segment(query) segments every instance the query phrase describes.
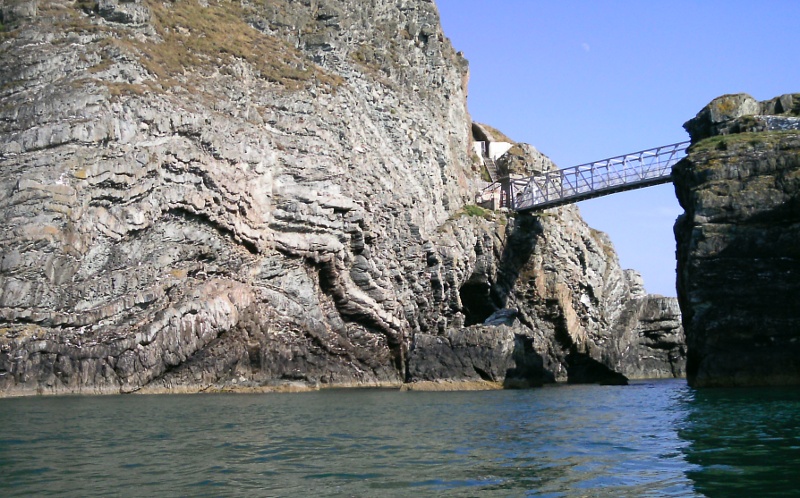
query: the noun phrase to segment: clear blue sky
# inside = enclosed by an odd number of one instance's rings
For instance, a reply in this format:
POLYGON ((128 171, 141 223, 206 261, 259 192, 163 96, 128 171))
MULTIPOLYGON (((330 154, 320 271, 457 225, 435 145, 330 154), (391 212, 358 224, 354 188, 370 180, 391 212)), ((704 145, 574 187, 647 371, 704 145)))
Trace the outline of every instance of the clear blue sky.
MULTIPOLYGON (((495 126, 516 141, 530 143, 562 167, 566 167, 689 139, 681 125, 714 98, 723 94, 745 92, 762 101, 786 93, 800 92, 800 1, 639 1, 437 0, 445 33, 470 62, 469 109, 474 120, 495 126)), ((648 292, 675 296, 675 244, 671 226, 681 211, 671 185, 664 185, 579 203, 582 215, 590 225, 610 234, 624 267, 642 272, 648 292)))

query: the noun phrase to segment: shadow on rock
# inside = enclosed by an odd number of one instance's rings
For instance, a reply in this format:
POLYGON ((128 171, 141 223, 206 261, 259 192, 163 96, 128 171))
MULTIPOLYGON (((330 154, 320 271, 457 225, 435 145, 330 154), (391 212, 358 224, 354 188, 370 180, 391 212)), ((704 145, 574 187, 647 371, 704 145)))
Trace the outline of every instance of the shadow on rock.
POLYGON ((498 303, 500 308, 506 307, 509 296, 513 291, 522 270, 528 262, 535 249, 537 239, 543 232, 542 224, 537 217, 527 213, 519 213, 514 220, 514 225, 507 230, 505 242, 498 266, 495 285, 492 289, 492 297, 498 303))
POLYGON ((573 384, 589 384, 612 385, 627 385, 628 381, 627 377, 610 369, 605 365, 586 354, 573 351, 566 357, 567 365, 568 383, 573 384))
POLYGON ((409 353, 407 382, 443 381, 450 382, 467 382, 484 381, 496 383, 508 388, 517 388, 538 386, 542 385, 545 378, 542 357, 534 350, 531 338, 515 332, 520 327, 518 323, 514 326, 477 326, 466 328, 448 330, 445 335, 417 334, 409 353))

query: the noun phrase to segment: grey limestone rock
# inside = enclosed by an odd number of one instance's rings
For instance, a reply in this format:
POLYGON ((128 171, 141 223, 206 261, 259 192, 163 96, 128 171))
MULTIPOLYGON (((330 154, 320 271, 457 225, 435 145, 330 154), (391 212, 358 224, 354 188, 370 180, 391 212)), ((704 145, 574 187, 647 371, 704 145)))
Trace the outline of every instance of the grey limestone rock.
POLYGON ((105 20, 113 23, 132 24, 140 25, 150 20, 150 10, 139 0, 130 0, 126 1, 114 0, 98 0, 94 8, 98 15, 102 16, 105 20))
POLYGON ((623 374, 630 379, 669 378, 681 378, 686 376, 686 341, 682 325, 679 304, 677 298, 652 295, 646 295, 628 302, 623 313, 628 316, 622 319, 618 327, 624 339, 620 342, 623 347, 619 353, 619 358, 615 370, 623 374))
POLYGON ((500 383, 514 387, 542 385, 542 360, 531 347, 531 342, 522 330, 504 325, 484 327, 480 326, 457 329, 450 329, 443 335, 417 334, 409 356, 408 378, 409 382, 450 380, 461 381, 487 381, 500 383))
MULTIPOLYGON (((614 370, 624 335, 613 331, 625 302, 640 297, 617 263, 608 239, 586 227, 575 208, 562 208, 540 218, 509 219, 500 212, 475 217, 462 211, 480 185, 468 157, 471 124, 466 107, 467 64, 442 34, 435 5, 428 1, 269 1, 256 4, 190 0, 78 3, 65 0, 2 3, 4 30, 0 36, 0 389, 4 394, 205 390, 241 386, 397 385, 411 378, 477 376, 503 381, 508 376, 536 383, 566 377, 567 354, 583 354, 614 370), (513 321, 481 323, 503 307, 519 310, 513 321), (432 364, 426 347, 440 352, 456 370, 432 364)), ((533 169, 553 166, 533 148, 520 145, 516 161, 533 169)))
POLYGON ((735 133, 790 130, 800 128, 800 94, 786 94, 767 101, 759 102, 749 95, 745 93, 721 96, 715 99, 705 107, 692 119, 685 123, 684 127, 690 135, 694 143, 710 137, 735 133))

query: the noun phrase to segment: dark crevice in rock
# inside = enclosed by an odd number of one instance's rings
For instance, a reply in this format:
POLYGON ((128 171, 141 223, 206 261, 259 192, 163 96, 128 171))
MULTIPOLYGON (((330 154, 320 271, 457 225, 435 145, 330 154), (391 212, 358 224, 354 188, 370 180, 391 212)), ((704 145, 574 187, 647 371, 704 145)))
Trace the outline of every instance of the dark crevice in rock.
POLYGON ((610 385, 628 385, 628 380, 626 376, 612 370, 602 363, 596 360, 587 354, 574 351, 566 357, 567 365, 568 382, 571 384, 585 384, 589 383, 593 384, 610 385))
POLYGON ((464 308, 465 320, 465 325, 468 326, 482 323, 494 313, 497 309, 493 302, 491 294, 491 286, 488 282, 482 281, 467 281, 459 290, 460 297, 464 308))
POLYGON ((509 220, 509 225, 506 230, 506 238, 498 266, 496 281, 496 285, 492 287, 492 295, 499 308, 505 307, 523 268, 528 262, 535 249, 537 238, 543 231, 541 223, 537 217, 526 213, 521 213, 509 220))
POLYGON ((482 380, 489 381, 494 381, 497 379, 495 379, 487 372, 481 368, 478 367, 473 365, 473 368, 478 375, 482 380))
POLYGON ((554 375, 544 368, 544 361, 541 355, 538 354, 534 348, 533 339, 527 336, 516 334, 513 355, 516 364, 514 368, 507 369, 503 383, 505 388, 520 388, 541 386, 545 383, 551 383, 555 381, 554 375))
POLYGON ((188 222, 211 226, 219 233, 230 238, 238 243, 252 254, 259 254, 259 249, 254 243, 240 237, 233 231, 213 221, 207 215, 192 212, 184 208, 179 207, 175 207, 168 210, 166 214, 172 217, 184 220, 188 222))

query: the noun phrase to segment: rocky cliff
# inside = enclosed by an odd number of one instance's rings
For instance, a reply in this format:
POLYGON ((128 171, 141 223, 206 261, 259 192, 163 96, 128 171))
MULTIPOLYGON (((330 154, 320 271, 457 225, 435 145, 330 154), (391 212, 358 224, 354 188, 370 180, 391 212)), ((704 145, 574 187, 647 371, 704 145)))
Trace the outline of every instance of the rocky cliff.
POLYGON ((689 350, 687 372, 690 383, 695 386, 740 386, 798 384, 800 380, 800 222, 800 96, 795 93, 760 103, 745 93, 717 98, 685 125, 694 142, 686 159, 676 166, 674 171, 676 192, 685 212, 676 223, 675 232, 678 244, 678 291, 689 350))
MULTIPOLYGON (((0 388, 5 392, 128 392, 336 385, 397 385, 407 381, 470 380, 528 384, 560 379, 619 382, 627 376, 681 374, 681 342, 670 303, 644 295, 636 275, 621 270, 607 237, 586 227, 574 207, 516 219, 470 207, 481 174, 468 155, 471 125, 466 108, 467 64, 443 36, 433 2, 273 0, 256 5, 222 1, 1 1, 0 6, 0 225, 4 237, 0 262, 0 388)), ((553 167, 540 153, 517 147, 519 167, 553 167)))

